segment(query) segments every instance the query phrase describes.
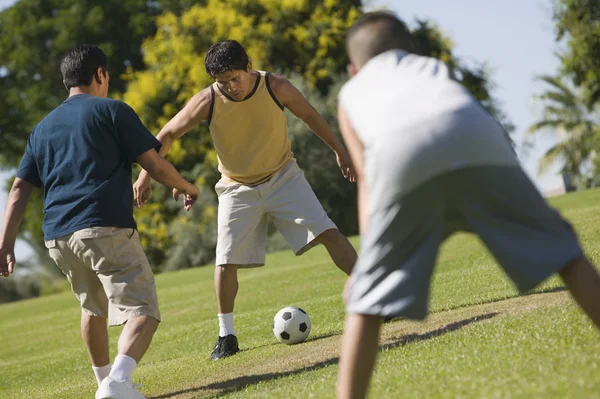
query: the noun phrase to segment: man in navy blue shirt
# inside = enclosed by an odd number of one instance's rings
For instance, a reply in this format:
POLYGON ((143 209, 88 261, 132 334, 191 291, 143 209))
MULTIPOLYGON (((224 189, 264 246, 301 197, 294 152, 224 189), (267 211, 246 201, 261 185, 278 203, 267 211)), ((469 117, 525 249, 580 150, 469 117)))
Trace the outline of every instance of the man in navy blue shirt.
POLYGON ((60 65, 64 83, 70 96, 37 125, 30 136, 8 200, 3 229, 0 235, 0 274, 7 277, 15 268, 14 245, 29 197, 36 186, 44 189, 44 212, 43 231, 50 256, 67 277, 82 308, 81 330, 99 386, 95 398, 144 398, 131 383, 131 374, 148 347, 160 321, 160 316, 153 273, 140 243, 133 214, 132 163, 137 162, 159 182, 173 188, 174 199, 185 194, 185 206, 188 211, 199 195, 199 189, 182 178, 173 166, 158 154, 160 143, 144 126, 134 111, 123 102, 107 98, 109 83, 106 55, 97 46, 79 45, 68 52, 60 65), (119 354, 110 366, 106 318, 111 326, 126 324, 119 340, 119 354))

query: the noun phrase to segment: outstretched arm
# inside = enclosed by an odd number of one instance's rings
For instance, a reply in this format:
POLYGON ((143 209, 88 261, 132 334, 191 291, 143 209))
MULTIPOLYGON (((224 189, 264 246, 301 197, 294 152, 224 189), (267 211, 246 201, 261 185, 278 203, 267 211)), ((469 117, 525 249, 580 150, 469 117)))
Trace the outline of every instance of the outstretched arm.
MULTIPOLYGON (((208 119, 212 103, 212 95, 210 86, 192 97, 183 109, 176 114, 161 130, 157 136, 162 145, 159 154, 164 157, 168 152, 175 140, 183 136, 200 123, 200 121, 208 119)), ((151 191, 151 177, 144 168, 141 172, 134 186, 134 201, 137 207, 148 201, 151 191)))
POLYGON ((343 175, 351 181, 355 181, 355 172, 350 158, 343 145, 337 138, 325 120, 296 87, 291 84, 288 80, 278 75, 269 74, 269 82, 275 96, 280 103, 289 109, 292 113, 303 121, 309 128, 329 146, 336 155, 336 159, 343 175))

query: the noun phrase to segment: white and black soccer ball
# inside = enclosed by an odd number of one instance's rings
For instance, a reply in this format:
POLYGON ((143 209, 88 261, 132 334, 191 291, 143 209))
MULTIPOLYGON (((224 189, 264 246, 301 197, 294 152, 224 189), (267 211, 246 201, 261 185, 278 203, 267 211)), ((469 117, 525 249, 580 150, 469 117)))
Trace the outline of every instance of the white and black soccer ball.
POLYGON ((273 322, 273 332, 277 340, 285 344, 294 344, 302 342, 308 337, 311 330, 311 322, 309 317, 305 311, 297 307, 290 306, 282 309, 275 315, 273 322))

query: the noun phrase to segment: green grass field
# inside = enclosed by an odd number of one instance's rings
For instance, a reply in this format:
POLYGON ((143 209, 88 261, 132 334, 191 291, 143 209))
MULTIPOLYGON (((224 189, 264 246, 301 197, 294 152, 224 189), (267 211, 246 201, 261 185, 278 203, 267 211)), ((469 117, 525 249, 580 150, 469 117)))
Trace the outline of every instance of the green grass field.
MULTIPOLYGON (((600 335, 570 299, 557 278, 552 278, 530 295, 520 296, 475 237, 460 234, 448 241, 441 252, 432 287, 430 304, 432 315, 424 322, 395 321, 384 326, 380 354, 370 392, 371 398, 600 398, 600 335)), ((234 357, 215 362, 208 359, 217 334, 216 306, 212 282, 212 266, 165 274, 156 277, 163 320, 149 351, 134 373, 134 382, 142 384, 141 391, 150 398, 279 398, 334 398, 339 345, 344 316, 341 294, 345 278, 331 263, 323 247, 318 247, 299 258, 286 251, 270 255, 264 268, 241 271, 235 321, 242 351, 234 357), (309 341, 288 347, 278 343, 271 332, 271 321, 277 310, 288 305, 300 306, 310 314, 313 325, 309 341)), ((92 398, 97 386, 79 333, 79 307, 70 291, 29 300, 0 306, 0 398, 92 398)), ((588 255, 600 264, 600 189, 557 198, 552 201, 574 224, 588 255)), ((113 357, 120 328, 112 328, 111 333, 113 357)))

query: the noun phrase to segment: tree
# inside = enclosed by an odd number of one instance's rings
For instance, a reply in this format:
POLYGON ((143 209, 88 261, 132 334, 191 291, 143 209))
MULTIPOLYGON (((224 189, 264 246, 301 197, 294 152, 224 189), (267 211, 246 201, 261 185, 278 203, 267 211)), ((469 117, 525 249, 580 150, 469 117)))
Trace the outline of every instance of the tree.
POLYGON ((544 171, 559 161, 563 162, 561 172, 569 174, 577 181, 586 180, 582 167, 588 164, 598 147, 600 121, 597 114, 588 112, 585 101, 581 94, 570 87, 562 77, 540 76, 538 79, 546 83, 550 87, 544 92, 534 97, 534 100, 543 104, 543 111, 541 120, 529 127, 528 134, 535 134, 548 130, 558 135, 559 141, 545 153, 540 163, 540 171, 544 171))
POLYGON ((583 97, 586 105, 590 110, 600 99, 600 0, 560 0, 555 2, 554 13, 554 19, 557 32, 557 40, 567 39, 567 50, 561 55, 562 63, 562 73, 570 77, 575 85, 581 88, 583 97))

